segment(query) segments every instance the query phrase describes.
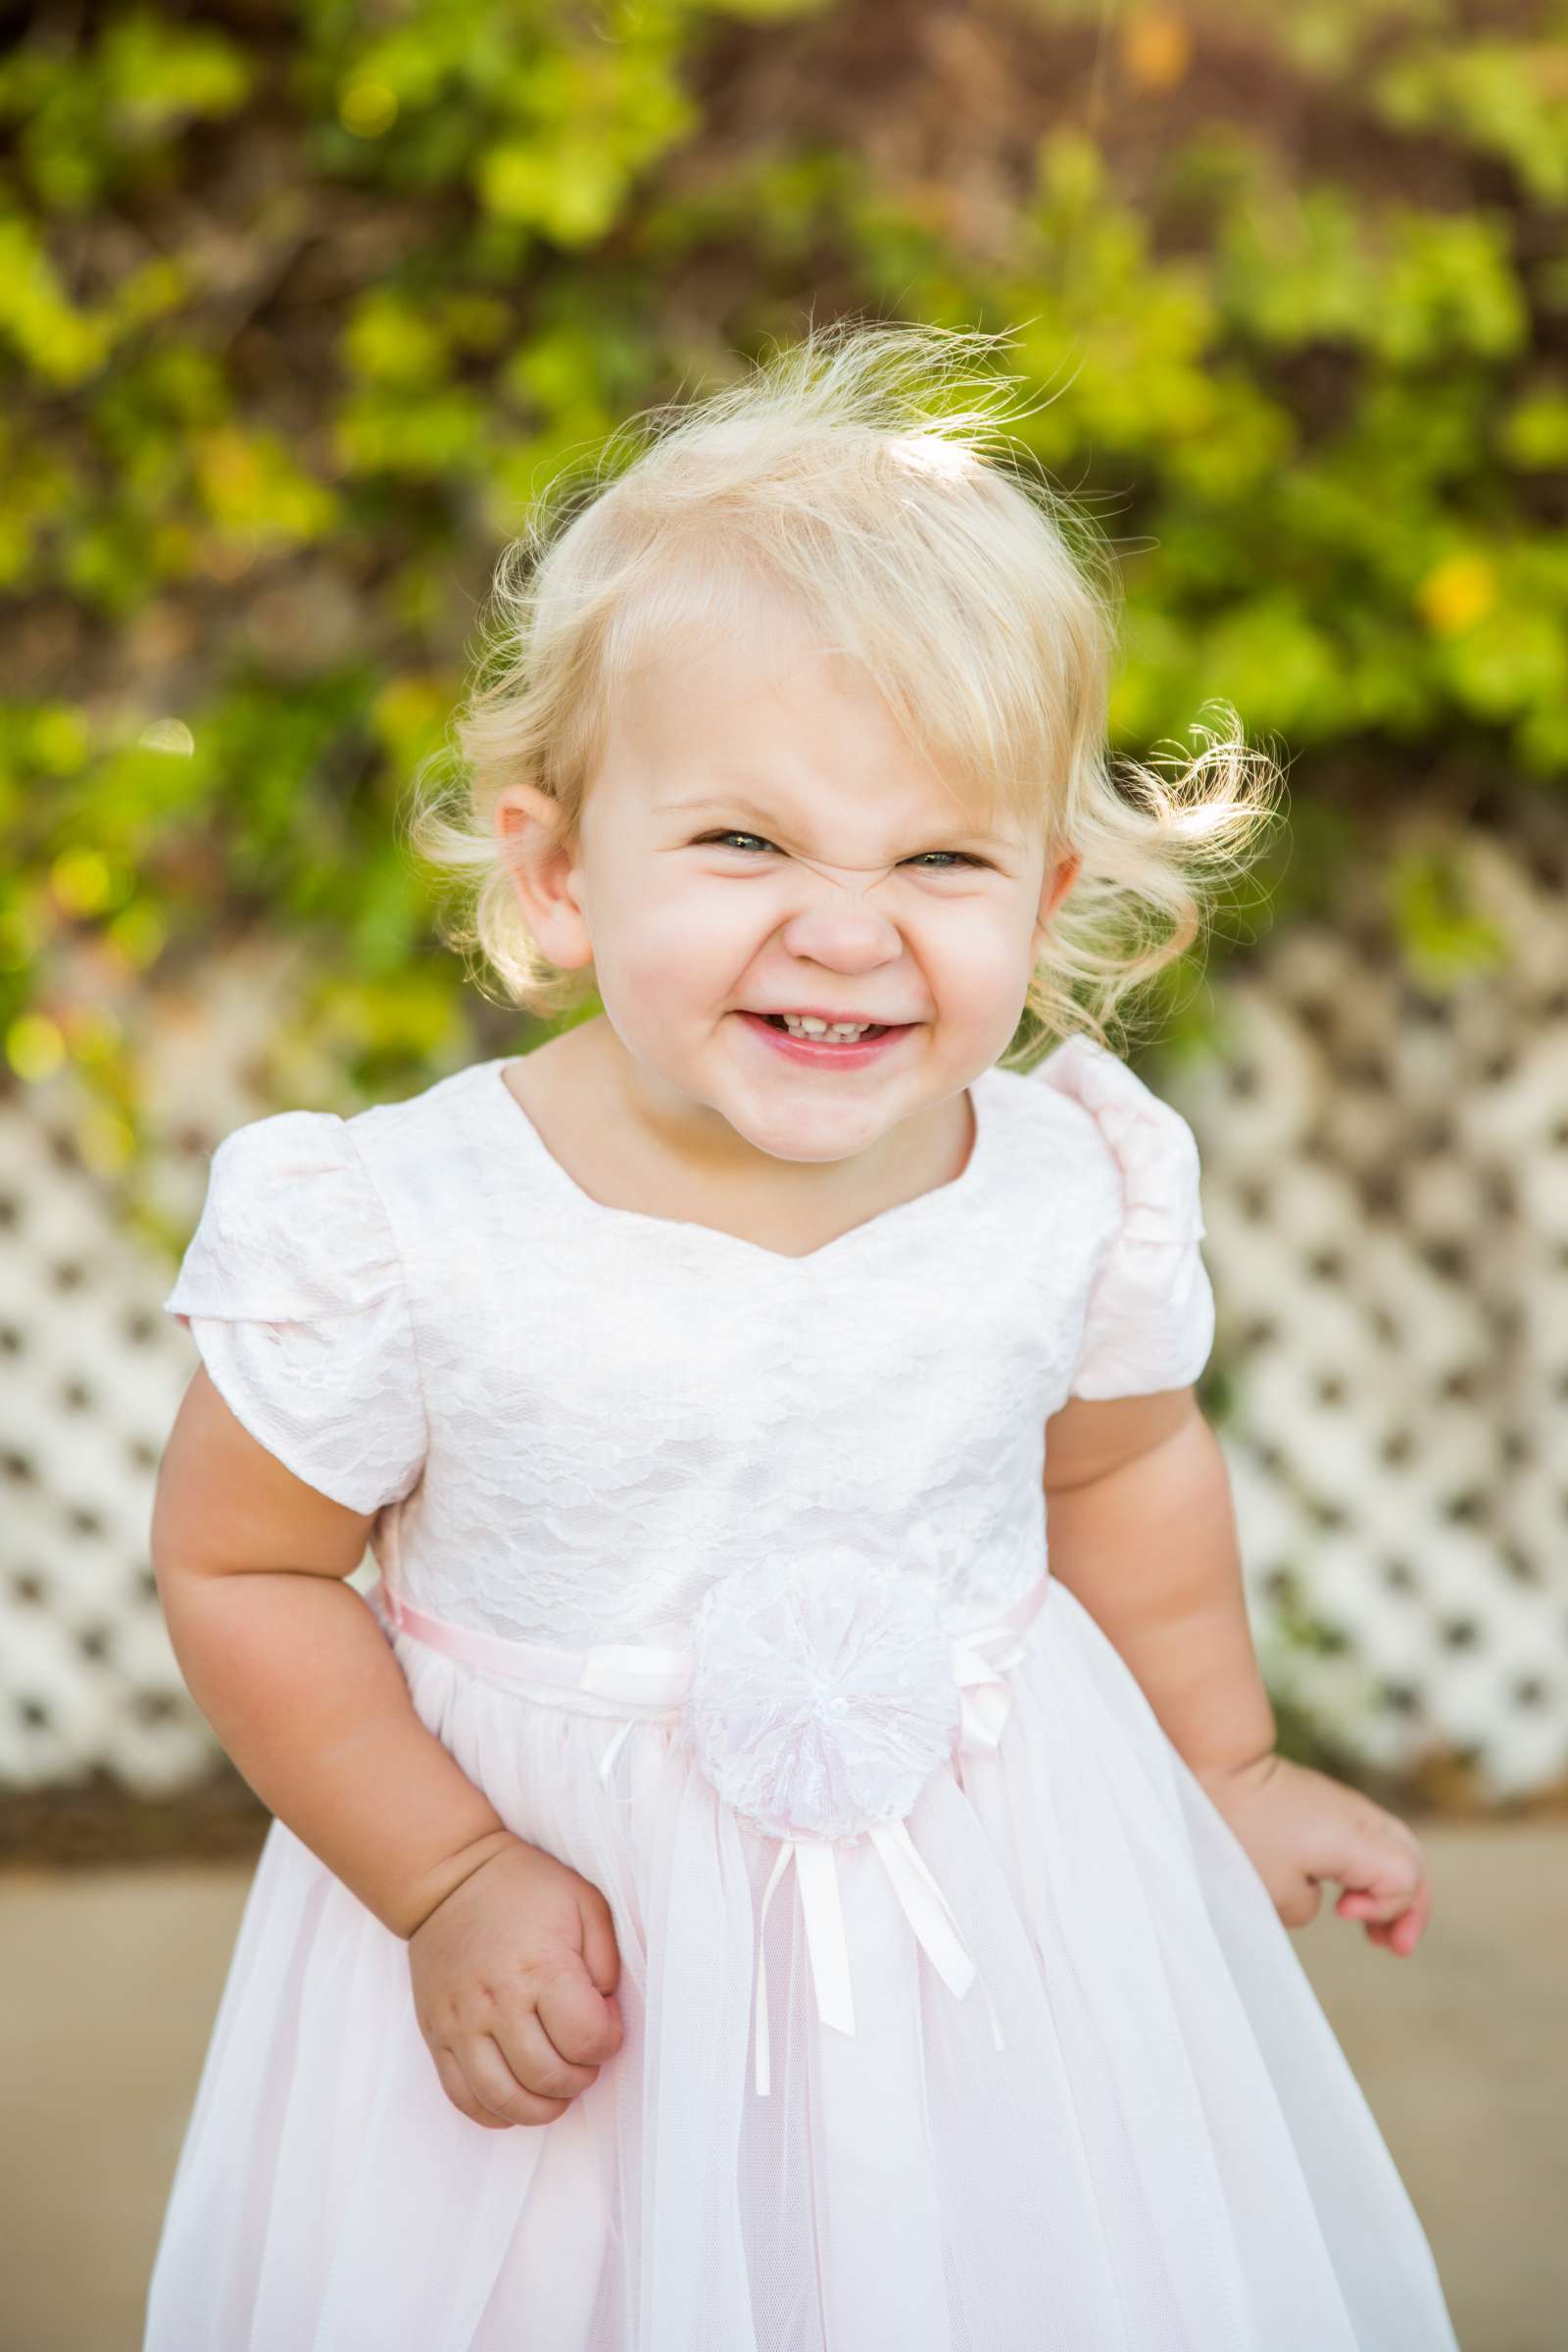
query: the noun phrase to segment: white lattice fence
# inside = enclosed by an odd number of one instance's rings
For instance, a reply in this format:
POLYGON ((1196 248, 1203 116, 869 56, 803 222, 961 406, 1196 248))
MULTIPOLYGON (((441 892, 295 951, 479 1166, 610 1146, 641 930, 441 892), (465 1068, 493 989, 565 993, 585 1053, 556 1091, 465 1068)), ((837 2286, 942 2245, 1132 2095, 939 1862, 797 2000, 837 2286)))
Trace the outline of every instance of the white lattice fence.
POLYGON ((158 1308, 157 1270, 124 1247, 109 1222, 96 1183, 80 1170, 60 1131, 14 1101, 0 1111, 0 1378, 3 1382, 3 1621, 0 1632, 0 1782, 27 1787, 72 1784, 95 1764, 148 1794, 178 1788, 209 1764, 211 1738, 183 1695, 169 1648, 147 1557, 147 1524, 157 1459, 183 1383, 158 1308))
MULTIPOLYGON (((85 1168, 74 1139, 91 1106, 69 1077, 0 1099, 0 1789, 73 1788, 99 1773, 146 1797, 172 1795, 209 1778, 221 1753, 184 1688, 164 1625, 149 1562, 149 1524, 157 1464, 197 1351, 161 1309, 173 1266, 128 1236, 115 1191, 85 1168)), ((161 1139, 148 1168, 147 1204, 188 1232, 201 1209, 211 1152, 224 1132, 270 1108, 248 1076, 290 984, 289 956, 264 948, 234 953, 191 994, 170 1002, 151 1025, 143 1066, 149 1130, 161 1139)))
POLYGON ((1336 925, 1297 925, 1222 993, 1228 1045, 1216 1064, 1164 1087, 1192 1119, 1203 1153, 1206 1249, 1220 1303, 1215 1358, 1228 1374, 1223 1437, 1234 1485, 1255 1632, 1273 1685, 1364 1763, 1404 1772, 1426 1752, 1452 1751, 1491 1800, 1539 1792, 1568 1774, 1568 1467, 1562 1443, 1568 1385, 1568 947, 1562 923, 1568 824, 1544 801, 1514 806, 1508 841, 1474 830, 1461 843, 1470 892, 1511 944, 1509 966, 1445 989, 1414 986, 1398 972, 1375 873, 1349 888, 1336 925), (1289 1637, 1304 1621, 1318 1642, 1289 1637))

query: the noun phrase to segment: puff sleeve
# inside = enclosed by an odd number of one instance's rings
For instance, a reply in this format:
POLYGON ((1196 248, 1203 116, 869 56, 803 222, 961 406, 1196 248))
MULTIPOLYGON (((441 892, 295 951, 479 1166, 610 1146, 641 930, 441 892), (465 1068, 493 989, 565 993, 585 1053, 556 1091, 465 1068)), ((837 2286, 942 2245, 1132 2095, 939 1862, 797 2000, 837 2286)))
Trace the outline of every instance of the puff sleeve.
POLYGON ((1083 1339, 1068 1395, 1099 1400, 1184 1387, 1195 1381, 1208 1359, 1215 1330, 1215 1299, 1198 1245, 1206 1231, 1200 1210, 1199 1151, 1188 1121, 1112 1054, 1086 1035, 1072 1036, 1041 1065, 1041 1077, 1072 1097, 1091 1114, 1109 1152, 1121 1188, 1120 1218, 1098 1269, 1088 1301, 1083 1339))
POLYGON ((387 1214, 345 1121, 333 1113, 288 1110, 233 1130, 214 1152, 203 1212, 163 1310, 189 1328, 216 1388, 243 1426, 296 1476, 348 1508, 367 1514, 404 1496, 418 1480, 428 1436, 406 1285, 387 1214))

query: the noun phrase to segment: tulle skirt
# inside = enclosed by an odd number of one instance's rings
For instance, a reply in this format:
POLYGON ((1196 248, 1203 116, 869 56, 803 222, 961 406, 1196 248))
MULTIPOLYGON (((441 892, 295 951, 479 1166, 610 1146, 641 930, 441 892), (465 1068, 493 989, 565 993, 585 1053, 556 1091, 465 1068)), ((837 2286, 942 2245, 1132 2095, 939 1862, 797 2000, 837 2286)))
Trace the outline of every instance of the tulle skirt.
POLYGON ((795 1877, 762 1905, 779 1845, 729 1809, 667 1723, 637 1722, 606 1779, 604 1718, 522 1696, 401 1630, 389 1633, 416 1711, 514 1830, 594 1882, 610 1903, 621 1959, 622 2048, 557 2121, 497 2132, 472 2124, 448 2101, 414 2015, 406 1947, 279 1822, 270 1827, 250 1892, 173 2182, 151 2283, 145 2352, 1458 2352, 1427 2240, 1376 2125, 1254 1868, 1164 1734, 1126 1664, 1067 1588, 1054 1583, 1024 1644, 999 1744, 934 1771, 904 1827, 983 1974, 960 1998, 930 1962, 880 1853, 861 1839, 835 1863, 854 1995, 854 2034, 822 2023, 795 1877), (754 1991, 760 1918, 769 2024, 766 2095, 757 2091, 754 1991))

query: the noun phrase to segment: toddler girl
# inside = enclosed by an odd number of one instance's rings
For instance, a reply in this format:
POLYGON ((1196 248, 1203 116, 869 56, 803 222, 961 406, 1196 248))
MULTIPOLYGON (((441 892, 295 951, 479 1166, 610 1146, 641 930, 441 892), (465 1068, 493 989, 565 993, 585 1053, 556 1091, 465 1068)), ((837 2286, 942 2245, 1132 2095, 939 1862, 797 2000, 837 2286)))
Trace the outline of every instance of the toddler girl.
POLYGON ((992 393, 961 373, 993 338, 880 325, 823 331, 647 431, 502 565, 494 636, 463 719, 466 816, 419 806, 418 845, 476 883, 471 931, 517 1004, 595 1015, 356 1116, 285 1110, 229 1135, 170 1299, 203 1358, 170 1438, 153 1517, 156 1575, 181 1670, 223 1745, 272 1812, 172 2188, 151 2291, 147 2352, 1452 2352, 1453 2337, 1421 2226, 1289 1941, 1327 1883, 1384 1949, 1409 1954, 1430 1908, 1421 1853, 1403 1826, 1348 1788, 1282 1760, 1248 1635, 1223 1456, 1193 1396, 1214 1331, 1193 1135, 1105 1042, 1116 1003, 1198 935, 1198 876, 1231 866, 1265 815, 1268 766, 1221 733, 1179 781, 1104 759, 1108 608, 1062 508, 1010 458, 992 393), (368 1603, 347 1580, 369 1542, 381 1578, 368 1603), (1017 1061, 1028 1024, 1058 1041, 1031 1071, 1017 1061))

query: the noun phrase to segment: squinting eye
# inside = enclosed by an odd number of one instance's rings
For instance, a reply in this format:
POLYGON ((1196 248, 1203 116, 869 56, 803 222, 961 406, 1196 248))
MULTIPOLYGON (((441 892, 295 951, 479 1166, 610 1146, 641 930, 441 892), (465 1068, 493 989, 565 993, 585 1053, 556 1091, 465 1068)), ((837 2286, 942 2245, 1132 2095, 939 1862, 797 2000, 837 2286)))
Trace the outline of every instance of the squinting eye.
MULTIPOLYGON (((727 831, 703 837, 696 846, 721 845, 736 842, 758 842, 765 849, 772 849, 776 846, 762 837, 740 831, 727 831)), ((956 858, 962 864, 977 868, 983 866, 984 861, 966 853, 935 852, 920 854, 917 858, 905 861, 917 864, 930 858, 956 858)))

